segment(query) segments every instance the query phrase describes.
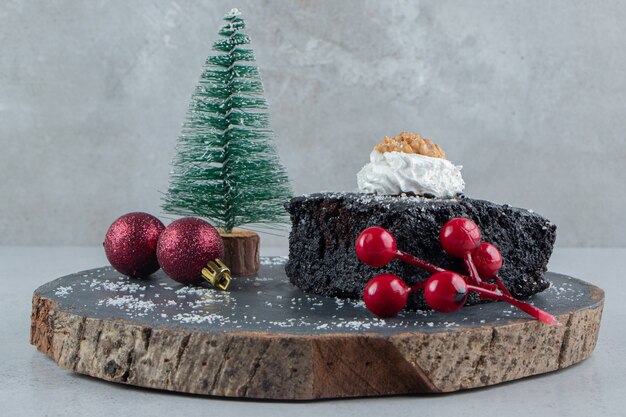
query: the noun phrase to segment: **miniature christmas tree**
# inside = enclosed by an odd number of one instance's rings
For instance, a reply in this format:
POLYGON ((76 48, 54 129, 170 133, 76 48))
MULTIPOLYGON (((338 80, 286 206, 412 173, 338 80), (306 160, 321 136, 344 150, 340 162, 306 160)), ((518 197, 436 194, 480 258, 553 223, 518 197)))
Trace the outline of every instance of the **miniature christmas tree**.
POLYGON ((285 169, 281 164, 272 141, 273 132, 270 127, 263 87, 258 69, 251 64, 254 60, 253 50, 245 46, 250 44, 250 38, 240 31, 246 27, 238 9, 233 9, 223 18, 227 22, 218 33, 224 37, 213 44, 213 48, 218 54, 208 57, 199 84, 195 89, 177 145, 169 187, 162 206, 166 212, 179 215, 193 215, 207 218, 229 234, 236 226, 255 223, 281 223, 287 219, 283 204, 292 195, 285 169))

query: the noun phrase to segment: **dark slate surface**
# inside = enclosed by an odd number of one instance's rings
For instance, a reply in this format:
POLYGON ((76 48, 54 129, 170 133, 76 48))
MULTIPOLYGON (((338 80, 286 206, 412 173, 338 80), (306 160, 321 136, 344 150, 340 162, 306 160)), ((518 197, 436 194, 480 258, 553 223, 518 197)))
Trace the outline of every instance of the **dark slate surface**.
MULTIPOLYGON (((234 278, 231 292, 225 292, 205 286, 184 286, 171 280, 160 271, 145 279, 128 278, 107 267, 81 272, 54 280, 37 289, 35 293, 59 303, 59 308, 70 310, 76 314, 99 319, 123 320, 152 327, 180 327, 211 332, 225 332, 248 331, 303 335, 326 333, 357 333, 370 332, 387 335, 408 331, 437 332, 453 329, 505 324, 514 319, 532 319, 512 306, 499 302, 466 307, 452 314, 443 314, 430 311, 404 311, 398 317, 382 320, 369 313, 362 302, 307 294, 290 284, 284 272, 285 258, 263 258, 259 275, 247 278, 234 278)), ((577 279, 549 272, 546 277, 553 283, 549 289, 531 298, 534 304, 556 315, 597 305, 598 300, 593 297, 595 287, 577 279)))
MULTIPOLYGON (((418 197, 382 196, 352 193, 319 193, 295 198, 285 205, 291 216, 292 228, 289 240, 290 259, 286 266, 286 272, 292 283, 307 292, 328 296, 359 298, 368 280, 380 272, 396 273, 411 285, 429 277, 423 271, 395 260, 385 267, 378 269, 366 266, 358 260, 354 248, 357 236, 365 228, 376 225, 387 228, 396 237, 398 248, 443 267, 461 272, 464 267, 461 261, 446 254, 440 247, 438 237, 442 224, 454 217, 469 217, 479 225, 484 240, 496 244, 505 259, 500 275, 511 293, 520 298, 526 298, 547 288, 549 284, 543 277, 556 237, 556 227, 546 219, 532 211, 465 197, 444 200, 418 197)), ((427 309, 420 292, 410 300, 410 308, 427 309)), ((470 297, 470 304, 477 302, 479 297, 470 297)))

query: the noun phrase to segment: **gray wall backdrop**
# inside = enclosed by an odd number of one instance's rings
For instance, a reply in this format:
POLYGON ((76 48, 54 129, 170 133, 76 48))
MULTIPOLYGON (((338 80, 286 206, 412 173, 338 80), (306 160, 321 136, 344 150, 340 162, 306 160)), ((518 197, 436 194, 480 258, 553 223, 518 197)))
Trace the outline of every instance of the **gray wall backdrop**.
MULTIPOLYGON (((455 163, 464 165, 467 195, 534 209, 559 225, 558 246, 626 246, 623 209, 626 205, 626 113, 626 2, 608 1, 303 1, 91 1, 3 0, 0 9, 0 245, 99 245, 109 224, 124 212, 141 210, 160 215, 160 191, 165 191, 176 138, 189 98, 225 12, 237 5, 244 13, 265 84, 280 153, 298 193, 356 189, 355 174, 366 161, 374 142, 402 130, 417 131, 441 144, 455 163)), ((284 239, 269 238, 268 244, 284 243, 284 239)))

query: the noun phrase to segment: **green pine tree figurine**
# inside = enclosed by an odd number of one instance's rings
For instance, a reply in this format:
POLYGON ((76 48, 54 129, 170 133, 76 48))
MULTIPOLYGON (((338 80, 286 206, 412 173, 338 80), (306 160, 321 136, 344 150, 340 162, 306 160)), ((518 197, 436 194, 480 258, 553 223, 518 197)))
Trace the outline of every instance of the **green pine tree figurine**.
POLYGON ((218 33, 223 37, 213 44, 213 48, 218 54, 208 57, 200 81, 193 94, 184 124, 177 143, 169 187, 162 205, 163 210, 172 214, 205 217, 229 233, 236 227, 246 224, 281 223, 286 221, 286 213, 282 205, 292 194, 286 172, 279 159, 272 141, 273 133, 270 127, 263 87, 258 69, 251 64, 254 60, 253 50, 247 47, 251 39, 240 31, 246 27, 238 9, 232 9, 224 18, 226 23, 218 33))

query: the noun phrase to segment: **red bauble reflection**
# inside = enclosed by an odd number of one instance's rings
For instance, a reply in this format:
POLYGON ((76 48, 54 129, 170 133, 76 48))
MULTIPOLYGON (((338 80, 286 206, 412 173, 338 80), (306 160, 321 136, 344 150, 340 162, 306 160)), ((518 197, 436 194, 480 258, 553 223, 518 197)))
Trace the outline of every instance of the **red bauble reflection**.
POLYGON ((159 269, 156 253, 158 239, 165 228, 162 222, 150 214, 142 212, 133 212, 124 215, 115 220, 108 229, 103 244, 106 256, 113 268, 125 275, 133 277, 141 277, 150 275, 159 269))

